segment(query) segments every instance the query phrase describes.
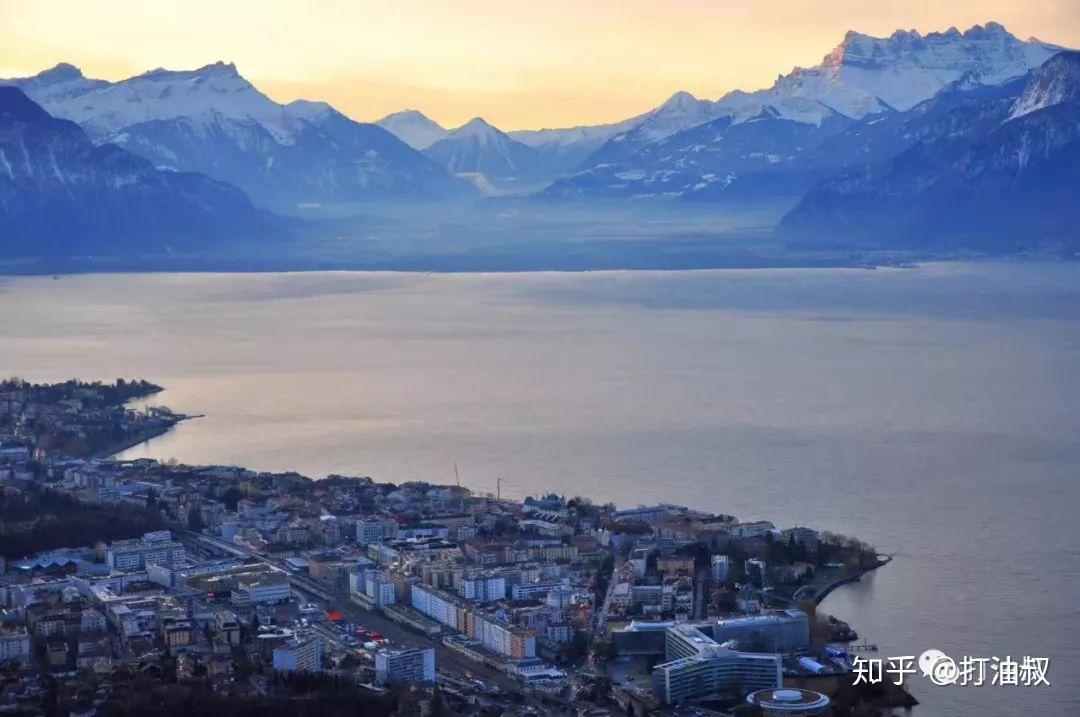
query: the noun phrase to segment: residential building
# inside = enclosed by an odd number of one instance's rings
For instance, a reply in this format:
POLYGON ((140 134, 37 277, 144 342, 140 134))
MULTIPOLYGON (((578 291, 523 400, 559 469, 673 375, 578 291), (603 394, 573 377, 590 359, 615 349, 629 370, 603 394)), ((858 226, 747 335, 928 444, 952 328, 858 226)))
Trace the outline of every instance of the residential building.
POLYGON ((126 571, 143 569, 150 564, 160 565, 171 568, 181 566, 186 561, 186 552, 183 545, 173 540, 170 532, 166 530, 147 533, 138 539, 114 541, 106 551, 106 562, 113 570, 126 571))
POLYGON ((25 628, 19 629, 0 633, 0 662, 6 662, 10 660, 19 660, 28 663, 31 653, 31 647, 30 636, 25 628))
POLYGON ((435 650, 431 648, 392 651, 382 650, 375 654, 376 683, 380 685, 405 685, 433 683, 436 679, 435 664, 435 650))
POLYGON ((360 545, 367 545, 380 542, 385 539, 397 537, 398 531, 398 523, 391 519, 380 519, 368 518, 356 522, 356 542, 360 545))
POLYGON ((319 672, 322 668, 322 638, 314 637, 299 638, 298 637, 274 649, 273 654, 273 668, 280 672, 319 672))
POLYGON ((726 582, 730 574, 731 564, 729 556, 725 555, 713 555, 711 560, 712 574, 713 581, 718 582, 726 582))

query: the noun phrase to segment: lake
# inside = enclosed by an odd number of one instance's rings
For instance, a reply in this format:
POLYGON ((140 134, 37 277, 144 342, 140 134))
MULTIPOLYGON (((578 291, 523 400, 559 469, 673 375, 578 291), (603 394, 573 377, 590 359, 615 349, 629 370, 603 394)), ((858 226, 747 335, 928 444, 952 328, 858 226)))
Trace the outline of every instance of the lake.
POLYGON ((0 279, 3 371, 32 380, 146 378, 168 387, 151 402, 203 416, 125 454, 196 463, 229 463, 270 470, 369 475, 379 481, 453 482, 455 462, 466 486, 513 496, 553 491, 631 506, 662 501, 855 535, 896 558, 864 582, 837 590, 823 604, 889 655, 917 655, 933 647, 955 656, 1049 656, 1052 687, 934 687, 920 676, 912 678, 920 715, 1063 714, 1080 712, 1077 596, 1080 592, 1080 439, 1080 263, 937 263, 913 269, 841 269, 492 274, 299 273, 295 274, 139 274, 0 279))

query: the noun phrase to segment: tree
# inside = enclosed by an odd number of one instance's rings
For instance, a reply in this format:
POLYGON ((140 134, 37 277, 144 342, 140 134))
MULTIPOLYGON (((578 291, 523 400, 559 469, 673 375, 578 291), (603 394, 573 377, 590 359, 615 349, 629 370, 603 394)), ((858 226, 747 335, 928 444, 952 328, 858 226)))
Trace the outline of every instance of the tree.
POLYGON ((237 486, 231 486, 223 493, 222 500, 227 510, 232 511, 236 511, 238 507, 238 503, 244 494, 237 486))
POLYGON ((188 511, 187 517, 189 530, 200 532, 206 527, 202 517, 200 508, 197 506, 193 506, 188 511))

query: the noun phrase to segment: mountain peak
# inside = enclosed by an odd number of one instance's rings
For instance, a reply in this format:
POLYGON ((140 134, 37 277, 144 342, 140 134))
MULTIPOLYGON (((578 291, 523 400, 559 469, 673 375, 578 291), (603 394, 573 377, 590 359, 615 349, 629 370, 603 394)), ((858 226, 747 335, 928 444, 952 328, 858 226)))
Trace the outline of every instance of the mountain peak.
POLYGON ((405 143, 417 150, 423 150, 447 136, 447 131, 418 110, 412 109, 408 109, 390 114, 377 121, 376 124, 389 132, 405 143))
POLYGON ((291 102, 286 105, 286 109, 290 115, 302 119, 312 119, 320 117, 334 110, 328 103, 321 101, 315 101, 299 99, 291 102))
POLYGON ((43 71, 36 75, 36 79, 54 81, 63 81, 77 79, 85 79, 82 71, 77 67, 71 64, 65 62, 61 62, 51 68, 43 71))
POLYGON ((994 35, 1011 35, 1002 24, 993 21, 989 21, 982 25, 977 24, 968 29, 964 34, 966 36, 994 35))
POLYGON ((227 62, 219 61, 206 65, 193 71, 198 74, 227 76, 239 76, 239 73, 234 62, 227 62))
POLYGON ((422 111, 410 108, 405 109, 387 115, 378 121, 378 123, 400 119, 410 119, 432 121, 422 111))
POLYGON ((1066 51, 1053 56, 1034 72, 1014 104, 1009 119, 1014 119, 1046 108, 1065 103, 1080 104, 1080 51, 1066 51))
POLYGON ((661 104, 660 108, 671 109, 679 109, 684 110, 696 105, 701 101, 688 91, 678 91, 661 104))
POLYGON ((494 134, 499 135, 504 134, 480 116, 473 118, 450 133, 455 136, 485 136, 494 134))

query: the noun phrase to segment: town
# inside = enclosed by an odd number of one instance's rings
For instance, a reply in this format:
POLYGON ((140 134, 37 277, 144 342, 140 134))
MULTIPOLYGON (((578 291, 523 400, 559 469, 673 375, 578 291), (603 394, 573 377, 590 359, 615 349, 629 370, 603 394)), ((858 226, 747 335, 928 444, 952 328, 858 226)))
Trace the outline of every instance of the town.
POLYGON ((847 624, 816 609, 828 591, 886 563, 888 558, 855 539, 803 526, 784 526, 670 504, 619 508, 580 496, 543 495, 513 500, 455 485, 377 483, 369 477, 330 476, 316 481, 299 474, 108 457, 188 418, 164 408, 132 408, 161 388, 146 382, 32 384, 14 379, 0 383, 0 601, 2 605, 0 710, 79 715, 254 710, 294 713, 298 703, 328 714, 529 714, 874 715, 915 701, 898 686, 852 684, 853 659, 858 651, 874 649, 847 624))

